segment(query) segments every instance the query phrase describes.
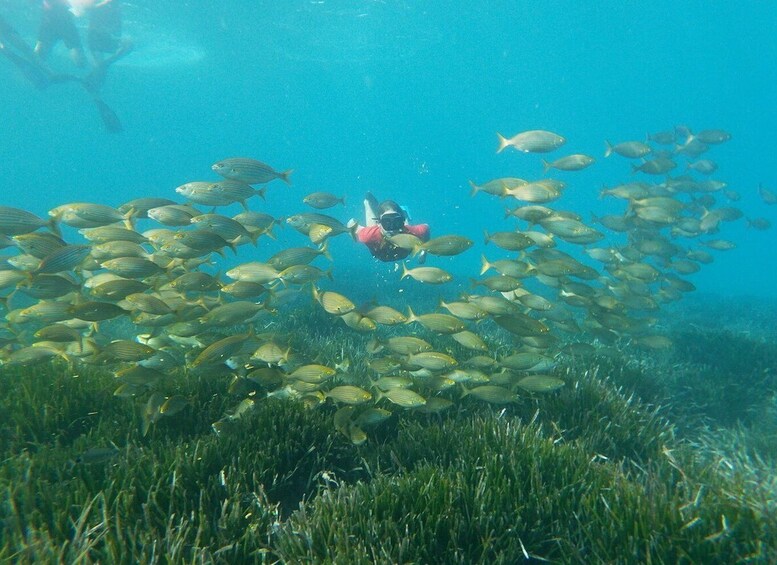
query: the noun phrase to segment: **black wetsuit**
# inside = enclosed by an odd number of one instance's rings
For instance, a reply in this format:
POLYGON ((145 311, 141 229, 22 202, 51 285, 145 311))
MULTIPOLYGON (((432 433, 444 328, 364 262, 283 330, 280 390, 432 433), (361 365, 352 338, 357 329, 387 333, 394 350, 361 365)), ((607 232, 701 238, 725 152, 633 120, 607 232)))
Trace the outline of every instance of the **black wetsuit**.
POLYGON ((87 37, 89 48, 92 52, 113 53, 117 52, 121 45, 122 23, 121 6, 119 0, 114 0, 106 4, 93 8, 90 14, 90 20, 87 37))
POLYGON ((68 49, 81 49, 81 39, 76 26, 74 16, 70 11, 69 6, 64 0, 45 0, 43 4, 43 12, 38 37, 39 43, 43 45, 44 57, 57 42, 61 40, 68 49))

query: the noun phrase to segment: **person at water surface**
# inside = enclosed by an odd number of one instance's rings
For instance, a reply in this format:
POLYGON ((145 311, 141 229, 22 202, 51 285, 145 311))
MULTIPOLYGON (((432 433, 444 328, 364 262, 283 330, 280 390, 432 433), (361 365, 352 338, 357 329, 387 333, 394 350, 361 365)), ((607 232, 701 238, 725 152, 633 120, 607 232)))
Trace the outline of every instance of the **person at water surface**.
POLYGON ((128 39, 122 42, 122 20, 121 3, 117 0, 104 0, 95 4, 90 11, 89 24, 87 35, 87 43, 93 60, 98 63, 108 56, 130 47, 128 39))
POLYGON ((87 43, 94 65, 92 70, 83 80, 84 87, 90 92, 94 94, 98 93, 106 80, 108 70, 111 65, 131 52, 135 46, 130 38, 122 38, 122 10, 120 0, 104 0, 89 5, 89 25, 87 35, 87 43))
MULTIPOLYGON (((356 240, 366 245, 374 257, 381 261, 387 262, 400 260, 405 258, 411 253, 411 249, 401 247, 390 241, 392 237, 402 234, 408 234, 416 237, 422 242, 428 241, 430 237, 430 230, 427 224, 412 225, 408 223, 407 213, 393 200, 386 200, 379 204, 371 192, 367 192, 364 199, 365 225, 356 227, 355 236, 356 240)), ((356 226, 356 220, 352 219, 349 223, 349 227, 356 226)), ((419 258, 419 262, 423 262, 424 258, 423 253, 419 258)))
POLYGON ((86 67, 86 58, 84 53, 80 36, 75 23, 75 17, 71 9, 71 4, 66 0, 44 0, 42 13, 37 42, 34 49, 35 53, 43 60, 47 60, 53 47, 61 40, 69 52, 71 60, 77 67, 86 67))

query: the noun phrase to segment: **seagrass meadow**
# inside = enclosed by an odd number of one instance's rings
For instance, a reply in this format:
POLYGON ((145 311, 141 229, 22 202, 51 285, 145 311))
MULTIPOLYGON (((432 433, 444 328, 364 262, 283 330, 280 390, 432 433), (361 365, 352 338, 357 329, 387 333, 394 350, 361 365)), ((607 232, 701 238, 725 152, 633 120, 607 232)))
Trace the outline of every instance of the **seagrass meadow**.
POLYGON ((522 564, 777 564, 777 178, 774 161, 777 114, 777 3, 760 1, 538 2, 515 0, 416 2, 405 0, 131 0, 5 0, 0 9, 0 564, 522 564))
MULTIPOLYGON (((697 176, 717 169, 714 161, 691 161, 695 175, 668 176, 661 182, 628 182, 598 191, 621 213, 593 218, 594 228, 577 212, 542 205, 559 200, 573 182, 502 177, 471 186, 458 199, 488 199, 492 214, 476 216, 485 228, 479 261, 474 240, 457 232, 430 237, 428 227, 417 230, 395 204, 393 227, 364 225, 319 212, 277 216, 264 212, 268 202, 296 197, 288 171, 243 157, 223 159, 210 167, 225 180, 188 182, 174 190, 188 201, 178 204, 164 197, 136 198, 117 207, 76 201, 50 209, 47 219, 20 208, 0 206, 0 234, 8 251, 1 271, 0 384, 0 489, 2 500, 0 560, 22 563, 513 563, 525 561, 568 563, 694 563, 777 562, 777 398, 777 307, 767 299, 726 298, 700 292, 689 278, 738 245, 718 235, 736 235, 745 212, 729 204, 741 197, 723 181, 697 176), (365 265, 353 260, 352 248, 370 228, 391 255, 365 265), (493 206, 516 202, 501 219, 493 206), (233 217, 215 212, 239 208, 233 217)), ((607 154, 630 159, 634 174, 658 176, 730 139, 728 131, 678 127, 650 142, 606 143, 607 154)), ((548 153, 566 141, 553 131, 529 130, 509 138, 499 135, 499 152, 548 153)), ((585 154, 574 154, 543 165, 573 174, 595 162, 585 154)), ((345 205, 342 196, 312 191, 302 202, 318 209, 345 205)), ((760 186, 758 211, 777 202, 775 192, 760 186)), ((753 216, 747 222, 768 231, 770 220, 753 216)))
MULTIPOLYGON (((669 329, 675 348, 661 353, 603 348, 584 356, 567 356, 553 371, 567 383, 550 394, 522 394, 518 400, 502 406, 465 397, 442 413, 399 412, 368 430, 369 440, 357 446, 331 424, 337 408, 329 403, 309 408, 303 402, 257 395, 254 408, 215 434, 211 425, 232 411, 240 398, 229 392, 229 378, 181 371, 170 375, 169 390, 190 398, 190 405, 173 417, 161 419, 143 435, 143 402, 113 397, 115 376, 96 367, 73 368, 58 359, 30 369, 3 366, 0 376, 0 487, 2 494, 2 562, 123 563, 508 563, 540 561, 572 563, 769 563, 777 560, 777 492, 774 477, 777 429, 777 348, 767 324, 752 323, 747 332, 721 324, 702 326, 707 311, 726 320, 706 300, 707 308, 683 304, 683 318, 699 321, 669 329)), ((310 307, 278 323, 299 353, 333 365, 344 347, 363 352, 368 339, 310 307), (317 328, 300 339, 301 328, 317 328)), ((773 306, 752 303, 752 308, 773 314, 773 306)))

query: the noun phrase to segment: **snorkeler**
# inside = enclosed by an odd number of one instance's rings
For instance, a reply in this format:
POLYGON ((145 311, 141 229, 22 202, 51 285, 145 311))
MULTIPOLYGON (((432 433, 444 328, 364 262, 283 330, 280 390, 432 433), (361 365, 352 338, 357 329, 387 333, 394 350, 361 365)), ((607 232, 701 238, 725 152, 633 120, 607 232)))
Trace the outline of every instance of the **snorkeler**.
POLYGON ((104 61, 107 55, 109 59, 116 60, 128 52, 132 46, 131 40, 122 40, 122 8, 119 0, 104 0, 95 4, 89 11, 89 25, 87 33, 87 43, 91 55, 96 65, 104 61))
POLYGON ((8 22, 0 16, 0 53, 14 65, 28 81, 41 90, 47 88, 53 84, 69 82, 79 82, 90 95, 106 130, 112 133, 122 132, 122 125, 117 115, 99 96, 99 89, 104 80, 106 67, 128 52, 130 48, 119 50, 100 64, 86 77, 79 77, 69 73, 55 73, 50 70, 40 57, 45 51, 32 49, 8 22))
MULTIPOLYGON (((391 200, 386 200, 379 204, 371 192, 367 192, 364 199, 365 225, 356 227, 354 238, 367 246, 373 256, 381 261, 387 262, 400 260, 405 258, 410 254, 411 250, 396 245, 390 241, 391 237, 400 234, 412 234, 424 242, 430 239, 430 230, 427 224, 412 225, 408 223, 405 211, 395 202, 391 200)), ((348 224, 349 228, 355 227, 357 223, 353 218, 348 224)), ((424 257, 423 251, 419 258, 419 262, 423 263, 424 257)))
POLYGON ((75 65, 81 68, 86 67, 86 61, 79 33, 75 23, 75 17, 71 11, 71 4, 66 0, 44 0, 41 22, 39 29, 38 38, 34 51, 43 61, 47 60, 53 47, 61 40, 69 51, 71 59, 75 65))
POLYGON ((101 99, 100 94, 109 66, 132 51, 132 42, 121 40, 122 22, 120 0, 44 0, 40 29, 34 52, 37 56, 37 64, 30 65, 33 61, 20 60, 12 55, 8 56, 37 88, 43 88, 52 83, 74 81, 79 82, 90 95, 106 130, 112 133, 122 132, 123 127, 116 113, 101 99), (94 63, 90 72, 82 77, 66 74, 53 74, 43 63, 48 57, 53 47, 61 40, 69 50, 72 61, 79 67, 86 67, 86 59, 75 19, 87 13, 89 14, 88 44, 94 63))
POLYGON ((89 26, 87 34, 87 41, 94 64, 93 70, 82 80, 85 89, 94 95, 98 93, 105 81, 108 68, 115 62, 127 55, 134 48, 131 40, 122 38, 122 19, 121 4, 119 0, 104 0, 93 5, 89 11, 89 26))

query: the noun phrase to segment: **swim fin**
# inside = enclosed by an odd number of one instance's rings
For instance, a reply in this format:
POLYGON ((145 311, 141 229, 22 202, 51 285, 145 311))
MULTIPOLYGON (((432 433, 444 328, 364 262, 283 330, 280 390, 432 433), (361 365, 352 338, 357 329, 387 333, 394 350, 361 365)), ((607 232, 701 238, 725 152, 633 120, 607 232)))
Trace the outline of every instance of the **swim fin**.
POLYGON ((4 44, 0 43, 0 50, 19 70, 25 77, 30 82, 38 89, 42 90, 51 85, 51 81, 49 73, 39 65, 34 63, 22 56, 12 51, 4 44))
POLYGON ((364 198, 365 202, 369 204, 369 206, 372 210, 376 212, 379 207, 379 202, 370 191, 367 191, 364 198))
POLYGON ((117 115, 104 101, 97 97, 94 97, 93 100, 99 112, 105 128, 110 133, 120 133, 123 131, 123 127, 117 115))

